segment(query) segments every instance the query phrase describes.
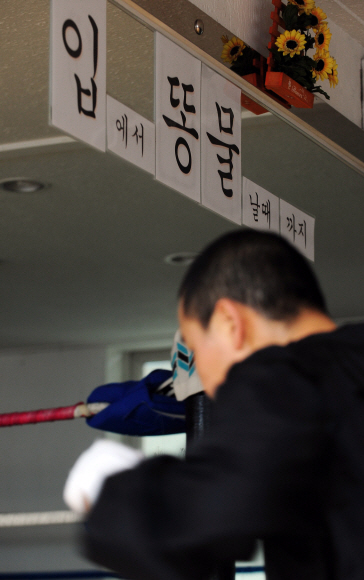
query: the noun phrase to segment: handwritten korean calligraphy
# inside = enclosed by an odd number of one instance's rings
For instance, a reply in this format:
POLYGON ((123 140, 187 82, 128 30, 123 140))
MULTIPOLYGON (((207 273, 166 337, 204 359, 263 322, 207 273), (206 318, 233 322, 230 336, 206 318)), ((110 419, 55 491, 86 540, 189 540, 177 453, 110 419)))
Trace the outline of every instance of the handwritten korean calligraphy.
POLYGON ((247 178, 243 176, 243 224, 253 228, 279 233, 279 198, 247 178))
POLYGON ((280 202, 280 227, 281 235, 287 239, 308 258, 314 262, 314 238, 315 218, 307 214, 281 199, 280 202))
POLYGON ((107 98, 107 146, 108 150, 154 175, 155 173, 155 125, 151 122, 108 95, 107 98))
POLYGON ((103 151, 107 149, 155 176, 157 180, 178 191, 237 224, 280 233, 289 240, 310 259, 314 261, 314 237, 315 219, 244 177, 241 185, 241 89, 160 34, 156 32, 155 111, 155 124, 106 94, 106 0, 61 0, 51 0, 51 90, 50 123, 67 133, 103 151))
MULTIPOLYGON (((175 155, 178 167, 185 174, 189 174, 192 168, 192 158, 190 146, 185 138, 181 136, 179 136, 176 141, 175 148, 175 155), (185 148, 188 155, 188 161, 186 165, 181 162, 179 152, 179 148, 181 145, 185 148)), ((186 132, 198 140, 199 139, 199 135, 196 129, 186 126, 186 114, 181 110, 180 112, 182 120, 182 124, 176 122, 164 115, 162 116, 168 127, 173 127, 186 132)), ((184 93, 183 106, 185 112, 196 114, 196 109, 194 105, 188 105, 186 99, 186 92, 194 93, 194 89, 193 85, 186 85, 182 82, 182 88, 184 93)), ((179 77, 167 77, 171 86, 170 101, 172 107, 177 108, 180 104, 180 99, 173 98, 173 87, 180 87, 179 77)))
POLYGON ((241 91, 234 85, 204 65, 202 65, 202 86, 201 93, 203 106, 201 112, 201 180, 202 204, 240 225, 241 221, 241 158, 240 153, 241 131, 241 123, 240 119, 241 109, 240 99, 241 91))
POLYGON ((161 35, 157 33, 156 38, 156 179, 183 193, 196 201, 200 201, 200 91, 201 63, 182 49, 161 35))
MULTIPOLYGON (((96 111, 97 97, 97 86, 95 80, 97 70, 98 56, 98 26, 90 14, 88 16, 93 32, 93 58, 94 64, 93 75, 90 80, 91 84, 91 90, 88 88, 82 88, 80 77, 76 74, 74 74, 77 88, 77 104, 79 113, 82 113, 93 118, 96 118, 95 109, 96 111), (93 98, 92 99, 91 109, 87 109, 82 106, 82 99, 83 95, 93 98)), ((64 23, 62 29, 62 36, 65 49, 72 58, 80 58, 82 51, 82 39, 78 28, 75 22, 68 18, 64 23), (70 28, 75 31, 78 41, 77 49, 72 49, 69 45, 67 39, 67 30, 70 28)))
POLYGON ((103 151, 106 149, 106 0, 88 0, 87 5, 81 0, 65 0, 61 2, 51 0, 51 112, 50 116, 52 124, 75 137, 103 151))

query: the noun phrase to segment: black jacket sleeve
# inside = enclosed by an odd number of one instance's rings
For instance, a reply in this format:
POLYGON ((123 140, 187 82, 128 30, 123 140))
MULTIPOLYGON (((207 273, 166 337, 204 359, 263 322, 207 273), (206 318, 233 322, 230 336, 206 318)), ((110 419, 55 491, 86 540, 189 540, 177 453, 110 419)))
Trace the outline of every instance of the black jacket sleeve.
POLYGON ((287 361, 280 349, 268 349, 265 353, 252 356, 247 362, 234 366, 225 384, 220 387, 216 401, 213 426, 209 435, 189 451, 185 460, 164 456, 145 461, 135 469, 114 475, 106 481, 101 494, 86 523, 83 538, 84 551, 89 558, 133 580, 203 580, 221 561, 247 559, 251 554, 254 539, 272 537, 282 534, 315 534, 319 532, 317 525, 323 484, 323 457, 327 441, 324 428, 325 420, 319 386, 315 377, 303 375, 296 367, 294 361, 287 361))

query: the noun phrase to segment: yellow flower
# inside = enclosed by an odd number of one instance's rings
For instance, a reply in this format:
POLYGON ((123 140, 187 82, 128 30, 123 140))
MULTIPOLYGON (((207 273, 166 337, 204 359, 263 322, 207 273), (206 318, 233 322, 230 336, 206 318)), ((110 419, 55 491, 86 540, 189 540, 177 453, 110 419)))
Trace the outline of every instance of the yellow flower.
POLYGON ((223 42, 225 40, 228 42, 225 42, 221 56, 222 60, 226 62, 232 63, 241 55, 243 51, 246 46, 242 40, 234 36, 232 38, 229 42, 227 36, 223 36, 222 38, 223 42))
POLYGON ((332 36, 331 32, 326 23, 324 23, 318 26, 315 38, 315 45, 318 53, 321 54, 328 51, 329 47, 330 40, 332 36))
POLYGON ((311 16, 315 17, 313 19, 314 21, 312 25, 312 28, 316 29, 327 17, 327 16, 323 11, 323 10, 318 7, 315 7, 311 12, 311 16))
POLYGON ((329 74, 332 75, 333 71, 334 63, 334 59, 330 56, 328 52, 321 54, 317 53, 312 57, 316 62, 316 67, 312 71, 312 75, 317 81, 318 79, 323 80, 327 79, 329 74))
POLYGON ((306 43, 305 36, 298 31, 294 30, 288 31, 287 29, 284 33, 279 36, 275 44, 278 48, 278 51, 283 51, 283 56, 290 54, 291 59, 295 54, 299 54, 304 48, 306 43))
POLYGON ((309 15, 315 7, 315 3, 314 0, 288 0, 289 3, 292 4, 296 5, 299 9, 299 14, 301 14, 304 12, 309 15))
POLYGON ((335 58, 332 58, 333 62, 332 70, 332 74, 328 74, 328 79, 330 83, 330 87, 335 87, 338 83, 338 71, 337 73, 338 66, 336 61, 335 58))

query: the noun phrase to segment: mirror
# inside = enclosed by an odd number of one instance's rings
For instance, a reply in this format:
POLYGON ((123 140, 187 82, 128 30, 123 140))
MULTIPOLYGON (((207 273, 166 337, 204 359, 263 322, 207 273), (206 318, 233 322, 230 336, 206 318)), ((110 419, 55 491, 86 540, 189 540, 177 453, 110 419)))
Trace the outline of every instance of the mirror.
MULTIPOLYGON (((102 383, 100 349, 107 345, 121 345, 125 351, 170 346, 176 326, 176 292, 185 268, 168 264, 165 257, 182 252, 198 253, 210 240, 237 226, 154 180, 151 176, 110 153, 99 152, 60 133, 48 123, 49 0, 31 0, 3 5, 5 55, 1 65, 3 82, 0 113, 0 182, 16 177, 39 181, 45 186, 34 193, 0 190, 1 214, 0 243, 0 346, 2 354, 4 412, 73 403, 74 394, 85 398, 93 386, 102 383), (50 374, 40 389, 35 373, 20 370, 17 391, 6 380, 21 359, 10 358, 26 351, 39 353, 38 365, 46 374, 50 358, 45 355, 54 348, 66 353, 59 371, 70 365, 69 387, 50 374), (82 347, 88 354, 87 362, 75 362, 68 350, 82 347), (85 379, 79 389, 75 377, 85 379), (94 363, 86 374, 90 357, 94 363)), ((363 317, 364 267, 360 249, 364 247, 364 230, 362 223, 364 177, 272 113, 256 116, 242 113, 242 175, 316 218, 314 267, 324 289, 332 315, 340 322, 363 317)), ((64 509, 60 496, 65 474, 75 457, 95 436, 78 423, 66 428, 62 425, 45 425, 40 428, 24 427, 22 431, 2 431, 2 452, 8 466, 8 474, 1 484, 1 511, 64 509), (36 467, 46 455, 49 461, 54 453, 58 460, 42 467, 40 483, 36 467), (33 457, 35 461, 20 465, 16 457, 33 457)), ((109 2, 107 6, 107 93, 152 121, 154 113, 154 32, 109 2)), ((86 562, 75 559, 64 562, 59 554, 52 556, 53 566, 87 568, 86 562)), ((347 150, 359 157, 359 135, 348 136, 347 150)), ((11 561, 1 558, 5 571, 22 569, 14 551, 11 561)), ((319 104, 311 113, 318 125, 323 122, 325 104, 319 104)), ((14 533, 11 540, 18 550, 19 534, 14 533)))

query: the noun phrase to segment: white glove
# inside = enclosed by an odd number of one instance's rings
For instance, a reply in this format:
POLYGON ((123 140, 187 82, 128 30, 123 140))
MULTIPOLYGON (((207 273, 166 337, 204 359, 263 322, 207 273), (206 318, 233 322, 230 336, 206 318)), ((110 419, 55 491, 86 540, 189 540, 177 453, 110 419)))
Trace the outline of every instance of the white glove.
POLYGON ((143 460, 144 456, 141 452, 125 445, 111 440, 101 439, 96 441, 84 452, 80 456, 69 473, 63 493, 63 498, 66 504, 74 511, 80 514, 85 514, 96 501, 106 478, 115 473, 129 469, 134 467, 143 460))

